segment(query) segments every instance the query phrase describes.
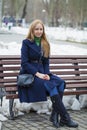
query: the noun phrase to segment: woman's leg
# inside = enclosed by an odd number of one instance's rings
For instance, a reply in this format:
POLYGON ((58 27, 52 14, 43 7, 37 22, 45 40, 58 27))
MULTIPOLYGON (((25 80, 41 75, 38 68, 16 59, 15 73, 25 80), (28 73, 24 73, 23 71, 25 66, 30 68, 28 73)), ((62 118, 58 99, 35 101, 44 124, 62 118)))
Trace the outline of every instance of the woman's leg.
MULTIPOLYGON (((53 102, 52 105, 52 112, 50 117, 50 121, 53 122, 55 121, 56 122, 55 125, 56 123, 58 128, 59 126, 59 112, 55 112, 53 105, 53 102)), ((56 95, 54 92, 54 90, 59 92, 56 93, 58 94, 59 93, 61 100, 62 100, 65 86, 65 82, 62 82, 60 86, 59 85, 58 90, 55 90, 58 88, 54 87, 56 88, 51 91, 52 94, 50 95, 56 95)), ((51 101, 52 101, 52 100, 51 99, 51 101)))
MULTIPOLYGON (((65 82, 62 82, 58 88, 58 92, 60 96, 61 100, 61 102, 63 97, 65 86, 65 82)), ((59 123, 59 114, 60 116, 59 112, 57 112, 56 117, 56 118, 58 121, 59 123)), ((50 118, 51 120, 52 117, 52 113, 50 118)))
POLYGON ((58 91, 61 99, 62 101, 63 96, 66 83, 64 82, 62 82, 58 88, 58 91))
MULTIPOLYGON (((51 89, 46 83, 45 85, 46 89, 50 96, 51 97, 53 97, 55 95, 59 94, 61 99, 61 101, 63 96, 65 85, 65 81, 64 83, 63 79, 61 83, 59 87, 58 85, 58 88, 55 87, 51 89)), ((59 119, 58 121, 59 117, 59 113, 58 110, 56 111, 55 112, 54 105, 52 98, 51 98, 52 104, 52 112, 50 117, 50 121, 53 122, 53 125, 58 128, 59 126, 59 119)), ((60 78, 60 80, 61 80, 61 79, 60 78)))
POLYGON ((63 125, 61 126, 66 125, 70 127, 78 127, 78 124, 72 121, 68 113, 67 112, 67 111, 62 101, 63 94, 65 86, 64 82, 65 83, 64 81, 62 84, 61 82, 61 85, 57 88, 55 87, 51 89, 49 86, 45 85, 46 86, 46 90, 48 91, 51 98, 52 104, 52 108, 53 108, 51 116, 51 118, 50 118, 53 123, 54 126, 58 128, 59 126, 58 118, 58 114, 60 114, 61 119, 60 120, 60 125, 63 125))
POLYGON ((63 81, 57 89, 58 89, 58 94, 51 97, 51 99, 53 103, 54 112, 55 110, 56 112, 56 113, 60 114, 60 124, 61 126, 66 125, 70 127, 78 127, 78 124, 72 121, 68 113, 67 112, 67 111, 62 101, 64 91, 66 83, 63 81))
MULTIPOLYGON (((50 121, 53 123, 53 127, 54 125, 57 129, 59 127, 58 116, 57 112, 55 112, 53 105, 53 101, 52 103, 52 112, 50 117, 50 121)), ((52 97, 57 94, 58 94, 58 91, 56 87, 52 88, 53 89, 49 88, 49 86, 45 84, 46 91, 49 93, 50 97, 52 97)), ((51 99, 51 101, 52 101, 52 100, 51 99)))
POLYGON ((52 96, 51 99, 53 103, 53 108, 55 112, 60 114, 61 119, 60 120, 60 124, 61 126, 65 125, 69 127, 78 127, 78 124, 72 121, 71 118, 67 112, 67 110, 66 110, 64 105, 61 99, 59 94, 52 96))

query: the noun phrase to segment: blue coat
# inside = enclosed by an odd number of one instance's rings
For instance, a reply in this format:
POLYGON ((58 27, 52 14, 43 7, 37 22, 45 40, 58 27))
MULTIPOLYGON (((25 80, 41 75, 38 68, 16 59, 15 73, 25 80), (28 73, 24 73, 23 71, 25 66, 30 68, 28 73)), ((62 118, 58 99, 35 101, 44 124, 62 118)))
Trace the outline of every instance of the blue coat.
POLYGON ((38 46, 34 43, 36 42, 31 42, 30 40, 26 39, 24 40, 23 41, 21 51, 21 69, 20 73, 26 73, 35 75, 36 72, 40 72, 45 74, 49 74, 50 76, 50 80, 44 80, 39 78, 35 76, 34 82, 32 86, 33 87, 25 88, 20 88, 18 85, 18 93, 20 101, 21 102, 33 102, 46 101, 47 99, 48 92, 46 90, 45 85, 47 85, 51 90, 55 87, 57 87, 58 90, 58 88, 62 82, 64 82, 63 80, 56 76, 50 73, 49 68, 49 58, 46 58, 42 56, 41 47, 42 46, 38 46), (31 61, 37 61, 35 60, 39 61, 37 60, 41 59, 42 63, 34 62, 31 61))

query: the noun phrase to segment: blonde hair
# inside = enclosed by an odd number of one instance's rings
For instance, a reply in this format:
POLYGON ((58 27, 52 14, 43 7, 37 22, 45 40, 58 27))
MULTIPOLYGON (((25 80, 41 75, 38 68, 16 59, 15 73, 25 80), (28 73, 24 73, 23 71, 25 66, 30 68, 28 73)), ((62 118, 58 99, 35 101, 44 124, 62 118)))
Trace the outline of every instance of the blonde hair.
POLYGON ((43 29, 43 33, 41 39, 41 44, 43 51, 45 57, 49 57, 50 51, 50 46, 48 41, 46 37, 44 25, 42 21, 38 19, 37 19, 33 21, 30 26, 28 34, 26 38, 32 41, 34 40, 34 29, 36 25, 40 23, 42 25, 43 29))

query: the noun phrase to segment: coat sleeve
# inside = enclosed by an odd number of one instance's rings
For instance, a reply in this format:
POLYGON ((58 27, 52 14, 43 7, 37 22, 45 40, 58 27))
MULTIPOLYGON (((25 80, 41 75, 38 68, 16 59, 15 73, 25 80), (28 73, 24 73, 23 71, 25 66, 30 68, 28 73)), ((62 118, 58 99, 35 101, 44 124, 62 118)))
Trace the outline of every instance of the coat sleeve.
POLYGON ((44 73, 46 74, 50 74, 49 65, 49 58, 45 58, 45 56, 43 61, 44 73))
POLYGON ((29 52, 29 45, 28 47, 27 42, 23 41, 21 51, 21 65, 26 72, 30 74, 34 74, 34 76, 37 71, 38 71, 36 67, 35 69, 34 65, 33 67, 29 61, 29 54, 28 56, 29 52))

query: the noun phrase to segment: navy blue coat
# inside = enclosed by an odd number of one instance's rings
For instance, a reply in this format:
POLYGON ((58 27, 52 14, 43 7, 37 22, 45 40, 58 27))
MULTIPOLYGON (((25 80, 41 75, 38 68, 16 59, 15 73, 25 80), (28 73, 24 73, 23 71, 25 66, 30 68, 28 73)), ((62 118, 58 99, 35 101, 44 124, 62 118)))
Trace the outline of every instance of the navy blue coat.
POLYGON ((25 73, 31 74, 35 75, 36 72, 40 72, 45 74, 49 74, 50 76, 50 80, 44 80, 39 78, 35 76, 34 82, 32 86, 32 87, 27 88, 23 88, 22 86, 22 88, 18 86, 18 93, 20 101, 21 102, 34 102, 45 101, 47 100, 47 96, 48 92, 46 90, 45 85, 46 85, 52 89, 55 87, 57 87, 58 89, 59 85, 63 82, 63 80, 56 76, 50 73, 49 68, 49 58, 46 58, 42 56, 41 47, 42 46, 38 46, 34 43, 36 42, 31 42, 30 40, 26 39, 24 40, 23 41, 21 51, 21 69, 20 73, 24 74, 25 73), (42 63, 42 64, 37 62, 33 62, 31 61, 38 60, 41 59, 42 63))

